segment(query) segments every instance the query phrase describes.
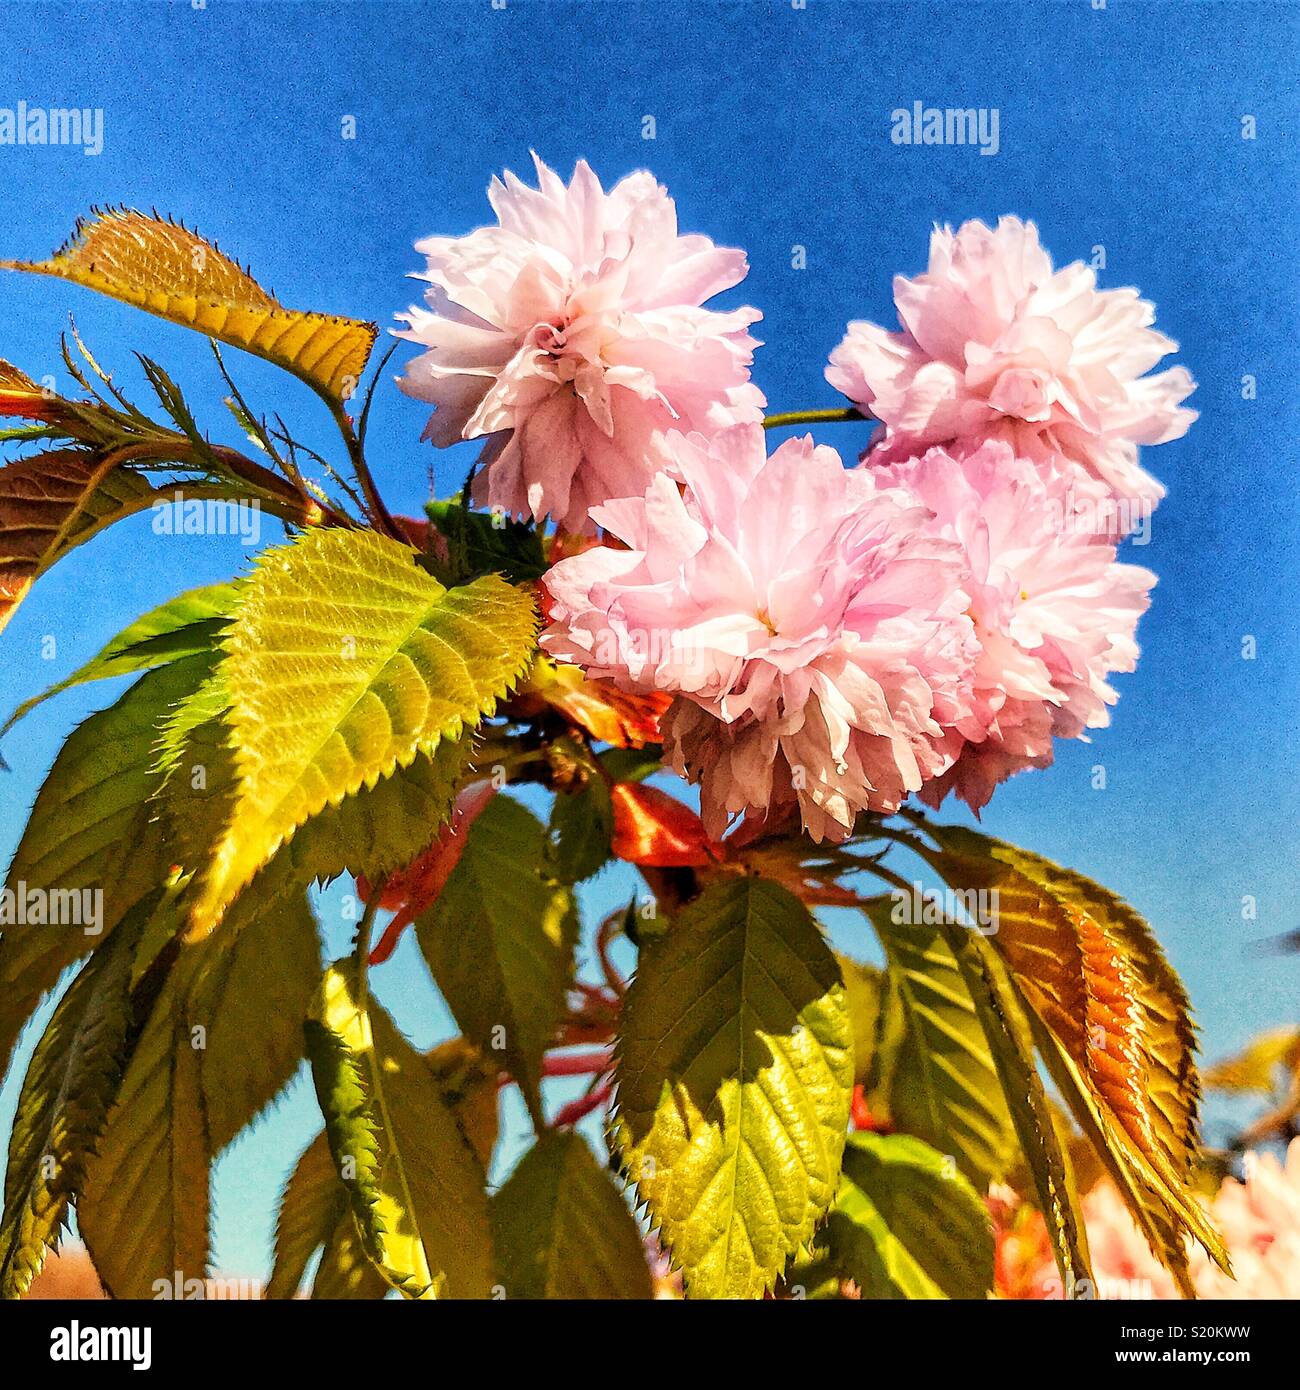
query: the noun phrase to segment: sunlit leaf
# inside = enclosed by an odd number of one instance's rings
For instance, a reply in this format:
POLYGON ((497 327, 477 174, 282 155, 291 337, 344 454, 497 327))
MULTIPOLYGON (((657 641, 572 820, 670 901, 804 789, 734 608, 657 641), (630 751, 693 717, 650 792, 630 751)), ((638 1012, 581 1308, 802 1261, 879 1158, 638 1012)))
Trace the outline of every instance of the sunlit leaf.
POLYGON ((660 740, 659 720, 671 702, 671 697, 659 691, 636 693, 621 691, 611 681, 589 678, 577 667, 554 662, 549 657, 539 656, 518 691, 513 704, 522 713, 532 713, 548 706, 599 741, 620 749, 642 747, 660 740))
POLYGON ((1241 1051, 1206 1069, 1203 1075, 1207 1088, 1231 1093, 1271 1095, 1277 1088, 1280 1069, 1292 1071, 1300 1067, 1300 1029, 1284 1028, 1267 1032, 1255 1038, 1241 1051))
POLYGON ((273 853, 305 822, 474 726, 509 688, 531 659, 535 621, 530 595, 491 576, 449 591, 419 569, 410 549, 371 533, 330 530, 304 534, 294 545, 267 552, 243 588, 239 608, 225 641, 222 679, 230 703, 226 719, 237 770, 237 789, 229 821, 201 878, 190 919, 196 935, 211 929, 232 900, 273 853))
POLYGON ((840 1189, 826 1225, 825 1244, 844 1274, 855 1281, 864 1299, 981 1299, 992 1290, 994 1245, 989 1216, 980 1194, 946 1157, 910 1135, 851 1134, 846 1145, 840 1189))
POLYGON ((431 1066, 400 1035, 382 1008, 358 996, 352 966, 342 962, 327 969, 307 1030, 308 1050, 335 1166, 349 1191, 352 1210, 366 1255, 380 1268, 386 1279, 408 1297, 486 1297, 491 1287, 491 1239, 483 1172, 442 1092, 431 1066))
POLYGON ((1015 1154, 1014 1138, 989 1044, 964 979, 939 926, 896 922, 888 901, 870 910, 870 917, 885 948, 889 967, 889 986, 899 1006, 902 1028, 884 1083, 883 1098, 894 1127, 919 1137, 943 1154, 952 1154, 964 1174, 982 1187, 1004 1175, 1015 1154))
MULTIPOLYGON (((989 939, 1007 965, 1028 1006, 1051 1035, 1092 1104, 1089 1116, 1076 1115, 1081 1124, 1094 1123, 1111 1156, 1132 1171, 1132 1186, 1160 1197, 1175 1227, 1191 1232, 1222 1267, 1227 1253, 1189 1187, 1197 1140, 1200 1084, 1194 1060, 1195 1034, 1186 993, 1144 920, 1121 899, 1085 877, 1027 851, 959 827, 925 825, 942 850, 926 856, 951 885, 997 893, 997 931, 989 939)), ((1163 1258, 1169 1248, 1163 1241, 1154 1253, 1163 1258)))
POLYGON ((1053 1110, 1036 1067, 1028 1025, 1011 986, 997 967, 997 961, 984 938, 962 925, 946 921, 939 925, 952 959, 956 961, 986 1037, 1023 1157, 1033 1178, 1037 1203, 1046 1223, 1065 1289, 1077 1292, 1091 1283, 1092 1275, 1078 1189, 1053 1110))
POLYGON ((86 720, 66 741, 38 795, 5 881, 11 891, 35 892, 53 905, 63 893, 65 906, 84 912, 85 903, 102 908, 98 934, 89 934, 70 911, 63 914, 69 925, 13 922, 0 934, 0 1063, 6 1068, 19 1032, 44 995, 53 989, 64 969, 105 938, 130 907, 163 882, 167 866, 160 827, 152 821, 149 797, 157 784, 152 747, 156 731, 167 711, 202 682, 208 659, 194 656, 145 675, 116 704, 86 720))
POLYGON ((322 394, 338 399, 349 396, 362 376, 377 333, 376 325, 352 319, 290 310, 266 293, 251 276, 204 239, 178 224, 128 209, 104 209, 79 224, 61 249, 44 262, 0 261, 3 268, 45 274, 65 279, 263 357, 299 377, 322 394))
POLYGON ((884 971, 838 954, 837 959, 845 986, 847 1006, 853 1029, 855 1062, 855 1085, 868 1082, 877 1059, 882 1020, 882 1010, 885 1006, 887 983, 884 971))
POLYGON ((715 883, 679 915, 666 935, 647 947, 626 999, 618 1047, 618 1100, 614 1131, 620 1158, 684 1276, 686 1292, 697 1297, 757 1297, 770 1290, 792 1256, 806 1243, 834 1196, 849 1113, 854 1071, 854 1041, 838 966, 817 925, 800 902, 777 884, 739 876, 715 883))

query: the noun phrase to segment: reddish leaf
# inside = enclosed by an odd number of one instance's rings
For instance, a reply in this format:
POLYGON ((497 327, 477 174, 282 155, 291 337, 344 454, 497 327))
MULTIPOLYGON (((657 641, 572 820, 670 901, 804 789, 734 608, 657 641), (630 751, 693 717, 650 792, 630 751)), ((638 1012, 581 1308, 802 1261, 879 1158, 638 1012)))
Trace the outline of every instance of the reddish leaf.
POLYGON ((678 800, 655 788, 635 783, 618 783, 611 790, 614 818, 613 855, 633 864, 657 867, 701 867, 715 862, 722 852, 710 840, 698 815, 678 800))
MULTIPOLYGON (((380 899, 380 908, 397 913, 370 955, 370 964, 382 964, 391 955, 403 930, 435 901, 461 858, 471 826, 497 790, 491 782, 476 782, 465 788, 457 796, 450 821, 440 829, 430 846, 409 865, 388 877, 380 899)), ((362 901, 368 903, 373 887, 364 876, 357 876, 357 891, 362 901)))
POLYGON ((620 690, 608 681, 587 679, 577 667, 558 664, 539 656, 511 702, 511 709, 522 716, 534 715, 549 705, 571 723, 583 729, 595 740, 620 748, 639 748, 660 741, 659 721, 671 702, 671 697, 661 692, 631 694, 620 690))

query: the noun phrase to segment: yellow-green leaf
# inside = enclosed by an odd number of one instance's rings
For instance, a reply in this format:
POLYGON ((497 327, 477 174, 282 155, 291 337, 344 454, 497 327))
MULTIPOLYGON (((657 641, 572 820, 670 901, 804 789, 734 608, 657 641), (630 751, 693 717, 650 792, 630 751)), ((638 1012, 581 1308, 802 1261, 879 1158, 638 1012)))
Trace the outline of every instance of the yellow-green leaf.
POLYGON ((236 601, 237 589, 233 584, 219 584, 183 593, 138 618, 111 640, 98 654, 65 679, 23 702, 0 730, 0 737, 45 700, 83 683, 146 671, 182 658, 212 650, 236 601))
POLYGON ((997 960, 983 938, 962 925, 946 921, 940 924, 951 957, 956 961, 990 1047, 1000 1085, 1026 1162, 1034 1181, 1038 1205, 1047 1226, 1064 1287, 1073 1293, 1092 1278, 1084 1223, 1075 1178, 1046 1091, 1035 1064, 1028 1026, 1011 986, 997 967, 997 960))
POLYGON ((1206 1069, 1204 1079, 1206 1086, 1212 1089, 1231 1093, 1271 1095, 1279 1089, 1279 1071, 1295 1072, 1300 1066, 1300 1030, 1290 1027, 1266 1032, 1252 1040, 1246 1048, 1206 1069))
POLYGON ((474 822, 460 860, 432 908, 416 920, 418 940, 435 980, 463 1032, 482 1049, 502 1055, 536 1118, 540 1119, 541 1057, 553 1040, 572 975, 578 923, 571 891, 547 878, 543 827, 525 807, 508 797, 495 796, 474 822))
POLYGON ((190 919, 196 935, 208 931, 260 867, 308 820, 478 724, 526 668, 534 646, 535 618, 531 596, 492 575, 449 591, 418 567, 414 551, 372 533, 331 530, 304 534, 296 544, 268 552, 244 587, 238 611, 226 639, 222 678, 230 704, 226 717, 239 780, 230 820, 202 877, 190 919))
POLYGON ((491 1208, 501 1286, 507 1299, 649 1299, 653 1292, 645 1250, 639 1230, 608 1169, 597 1161, 583 1137, 571 1131, 549 1131, 542 1134, 492 1200, 491 1208))
POLYGON ((950 1160, 911 1135, 851 1135, 846 1145, 840 1190, 826 1226, 825 1243, 842 1272, 856 1283, 863 1299, 981 1299, 993 1289, 994 1242, 988 1212, 978 1192, 950 1160))
POLYGON ((879 1042, 882 1029, 882 1012, 886 1006, 887 981, 883 971, 837 953, 837 959, 845 986, 847 1005, 853 1029, 855 1049, 855 1084, 866 1085, 869 1081, 878 1058, 879 1042))
POLYGON ((759 878, 737 877, 715 883, 677 917, 665 937, 647 946, 626 999, 617 1053, 618 1102, 614 1130, 620 1159, 682 1272, 687 1296, 755 1298, 770 1290, 788 1262, 807 1241, 835 1195, 852 1093, 855 1047, 843 986, 834 957, 804 905, 782 887, 759 878))
POLYGON ((203 678, 208 658, 190 657, 143 676, 115 705, 90 717, 67 739, 38 795, 5 882, 16 895, 21 886, 53 905, 63 893, 68 908, 100 907, 99 934, 89 934, 74 920, 68 925, 12 922, 0 934, 0 1067, 6 1068, 19 1032, 44 995, 53 989, 64 969, 108 936, 128 909, 163 882, 167 866, 159 827, 152 822, 149 798, 157 783, 152 746, 158 727, 173 704, 183 699, 203 678))
POLYGON ((387 1280, 407 1297, 486 1297, 491 1287, 491 1238, 483 1171, 443 1096, 430 1064, 404 1040, 382 1009, 357 994, 354 967, 344 961, 327 969, 307 1030, 308 1050, 335 1165, 350 1194, 353 1212, 366 1255, 379 1267, 387 1280))
POLYGON ((253 278, 210 243, 181 225, 129 209, 104 209, 79 224, 61 249, 45 261, 0 260, 0 267, 60 277, 262 357, 300 377, 321 395, 342 400, 352 393, 364 370, 378 330, 374 324, 346 318, 288 309, 263 290, 253 278))

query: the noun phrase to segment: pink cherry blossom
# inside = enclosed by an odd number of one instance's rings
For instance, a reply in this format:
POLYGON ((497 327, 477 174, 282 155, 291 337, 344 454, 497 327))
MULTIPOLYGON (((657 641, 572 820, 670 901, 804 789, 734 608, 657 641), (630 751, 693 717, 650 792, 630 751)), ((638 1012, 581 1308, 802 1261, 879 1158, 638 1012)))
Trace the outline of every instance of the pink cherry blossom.
POLYGON ((593 519, 629 548, 599 547, 560 562, 546 576, 553 622, 541 642, 550 653, 636 690, 657 689, 676 697, 662 723, 667 763, 701 787, 702 814, 711 836, 721 836, 730 817, 784 813, 797 805, 813 838, 844 839, 862 810, 890 811, 950 761, 951 726, 970 720, 969 674, 975 654, 959 544, 934 534, 931 515, 900 491, 880 487, 868 470, 845 470, 835 451, 797 438, 767 456, 761 427, 739 426, 708 439, 671 432, 662 443, 670 470, 657 473, 644 493, 593 509, 593 519))
MULTIPOLYGON (((1231 1278, 1213 1265, 1201 1247, 1193 1243, 1189 1252, 1189 1276, 1200 1299, 1300 1299, 1300 1139, 1292 1140, 1283 1162, 1269 1153, 1247 1153, 1244 1182, 1226 1178, 1208 1208, 1210 1220, 1222 1236, 1233 1270, 1231 1278)), ((1084 1198, 1083 1209, 1099 1297, 1144 1296, 1163 1300, 1180 1297, 1172 1277, 1155 1259, 1115 1187, 1106 1180, 1084 1198)), ((1040 1296, 1060 1295, 1054 1263, 1043 1262, 1029 1285, 1040 1296)))
POLYGON ((735 423, 760 420, 764 397, 748 379, 755 341, 746 330, 762 316, 752 307, 717 313, 700 306, 743 279, 748 269, 743 251, 717 247, 703 235, 678 235, 675 204, 647 171, 633 173, 606 193, 587 163, 579 161, 569 186, 535 156, 539 189, 532 189, 508 172, 488 190, 499 223, 459 238, 431 237, 416 245, 427 258, 428 308, 412 307, 402 336, 429 349, 410 363, 400 384, 408 394, 437 406, 423 436, 442 448, 464 439, 487 438, 474 501, 540 520, 550 516, 570 531, 588 530, 587 509, 607 499, 643 493, 657 464, 652 439, 668 427, 708 434, 735 423))
POLYGON ((961 544, 967 563, 966 587, 977 646, 971 712, 955 726, 966 742, 954 765, 920 791, 921 799, 936 807, 951 790, 978 812, 1001 781, 1025 767, 1046 767, 1053 759, 1053 738, 1075 738, 1109 723, 1108 706, 1118 698, 1106 675, 1134 669, 1139 651, 1133 635, 1156 577, 1145 568, 1115 562, 1115 549, 1073 522, 1071 480, 1066 472, 1041 469, 1014 454, 1010 446, 993 440, 970 452, 932 449, 922 457, 873 470, 880 485, 903 487, 934 514, 935 533, 961 544))
POLYGON ((851 322, 825 373, 831 384, 883 423, 870 457, 883 463, 923 452, 929 446, 998 438, 1013 444, 1017 455, 1043 462, 1059 456, 1077 463, 1131 508, 1150 510, 1165 491, 1138 463, 1138 446, 1178 439, 1197 415, 1180 404, 1195 386, 1182 366, 1144 376, 1178 344, 1154 329, 1154 307, 1131 289, 1098 291, 1094 272, 1079 261, 1055 272, 1033 224, 1004 216, 992 230, 979 221, 933 231, 928 270, 913 279, 895 277, 894 296, 903 331, 893 333, 867 322, 851 322))

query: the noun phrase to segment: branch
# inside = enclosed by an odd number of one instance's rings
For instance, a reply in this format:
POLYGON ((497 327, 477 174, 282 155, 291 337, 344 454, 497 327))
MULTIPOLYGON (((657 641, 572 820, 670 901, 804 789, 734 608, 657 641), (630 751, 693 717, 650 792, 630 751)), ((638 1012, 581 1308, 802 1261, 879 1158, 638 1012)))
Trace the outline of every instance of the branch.
POLYGON ((840 423, 869 421, 876 418, 854 408, 842 409, 819 409, 784 412, 766 416, 762 422, 765 429, 781 428, 803 424, 840 423))

